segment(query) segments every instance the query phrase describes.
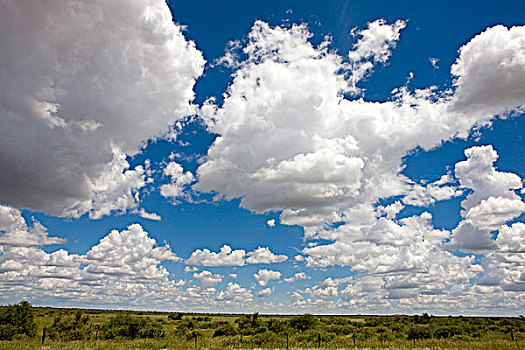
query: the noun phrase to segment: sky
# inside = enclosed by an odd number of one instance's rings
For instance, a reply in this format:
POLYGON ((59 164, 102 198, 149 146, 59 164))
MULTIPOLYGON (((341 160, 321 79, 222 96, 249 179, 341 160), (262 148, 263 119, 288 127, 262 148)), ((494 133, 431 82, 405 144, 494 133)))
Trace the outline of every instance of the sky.
POLYGON ((423 2, 419 1, 239 1, 119 0, 37 1, 0 0, 0 242, 0 304, 25 301, 44 306, 174 311, 351 314, 513 315, 525 314, 525 145, 522 139, 525 127, 525 3, 514 1, 423 2))

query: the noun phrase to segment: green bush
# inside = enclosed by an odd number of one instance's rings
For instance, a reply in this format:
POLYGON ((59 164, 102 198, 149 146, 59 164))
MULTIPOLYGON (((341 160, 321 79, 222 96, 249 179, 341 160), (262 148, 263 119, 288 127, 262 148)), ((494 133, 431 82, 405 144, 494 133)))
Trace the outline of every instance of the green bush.
POLYGON ((19 304, 9 305, 0 309, 0 340, 12 340, 17 335, 34 336, 36 332, 36 325, 34 321, 33 309, 28 301, 21 301, 19 304))
POLYGON ((155 338, 164 337, 164 333, 162 330, 162 326, 157 322, 150 321, 148 318, 134 317, 127 315, 119 314, 119 315, 112 317, 105 326, 105 333, 104 337, 107 339, 124 338, 132 339, 141 338, 155 338))
POLYGON ((312 344, 316 344, 320 341, 319 340, 323 343, 331 342, 335 336, 335 334, 334 333, 330 333, 322 332, 315 330, 311 329, 304 332, 300 333, 295 336, 295 340, 301 343, 312 344))
POLYGON ((461 328, 456 326, 443 326, 436 328, 434 331, 434 337, 436 338, 440 338, 447 339, 459 336, 463 333, 461 328))
POLYGON ((87 316, 82 316, 82 312, 77 311, 74 316, 67 318, 62 318, 61 314, 55 317, 53 324, 47 329, 47 333, 50 339, 58 339, 66 341, 75 340, 88 340, 90 337, 90 326, 88 325, 89 317, 87 316))
POLYGON ((284 320, 270 319, 270 320, 266 322, 266 328, 270 331, 271 331, 275 333, 282 334, 289 333, 290 329, 289 323, 288 322, 284 320))
POLYGON ((222 336, 233 336, 237 335, 237 331, 236 330, 231 324, 227 323, 228 324, 223 324, 216 329, 213 335, 213 337, 222 336))
POLYGON ((175 321, 180 320, 182 319, 184 314, 179 312, 180 313, 171 313, 168 315, 168 319, 170 320, 174 320, 175 321))
POLYGON ((269 331, 265 331, 265 332, 257 334, 251 337, 250 341, 257 345, 259 345, 278 342, 281 339, 278 335, 273 332, 269 331))
POLYGON ((189 340, 197 338, 201 338, 203 337, 203 333, 201 330, 197 329, 194 329, 186 333, 186 339, 189 340))
POLYGON ((408 330, 407 335, 407 339, 411 340, 424 339, 428 339, 432 337, 432 335, 429 327, 428 326, 416 325, 412 325, 408 330))
POLYGON ((238 318, 235 321, 241 333, 245 335, 256 334, 265 332, 267 329, 259 318, 258 312, 251 315, 242 315, 238 318))
POLYGON ((12 340, 15 335, 17 334, 15 326, 11 324, 0 324, 0 340, 12 340))
POLYGON ((290 319, 289 323, 292 328, 300 332, 303 332, 309 329, 313 329, 319 322, 318 318, 310 314, 303 314, 305 315, 294 316, 290 319))

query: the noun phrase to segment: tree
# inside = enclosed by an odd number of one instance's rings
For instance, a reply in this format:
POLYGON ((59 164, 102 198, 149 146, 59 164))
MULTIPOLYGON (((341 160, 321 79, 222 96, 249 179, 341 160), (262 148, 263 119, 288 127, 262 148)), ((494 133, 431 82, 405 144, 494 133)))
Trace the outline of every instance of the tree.
POLYGON ((10 305, 2 308, 0 312, 0 340, 11 340, 16 335, 34 336, 36 332, 36 326, 34 319, 33 311, 31 305, 28 301, 22 301, 18 304, 10 305))
POLYGON ((305 315, 293 316, 290 320, 290 326, 296 330, 300 332, 303 332, 307 330, 315 327, 319 321, 318 318, 310 314, 303 314, 305 315))

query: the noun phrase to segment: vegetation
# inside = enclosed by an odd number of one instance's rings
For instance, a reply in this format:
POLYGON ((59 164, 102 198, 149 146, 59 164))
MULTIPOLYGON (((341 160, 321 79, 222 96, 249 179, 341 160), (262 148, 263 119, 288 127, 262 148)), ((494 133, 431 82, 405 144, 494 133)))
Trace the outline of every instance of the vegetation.
POLYGON ((35 323, 31 305, 27 301, 23 301, 18 304, 0 308, 0 340, 11 340, 16 337, 21 336, 31 336, 35 335, 36 329, 36 325, 35 323))
POLYGON ((435 317, 427 314, 411 316, 320 316, 307 314, 290 316, 282 315, 260 315, 256 313, 248 315, 174 313, 40 308, 33 308, 27 301, 0 308, 0 349, 207 349, 300 348, 370 348, 409 349, 423 348, 444 349, 525 349, 525 317, 435 317))

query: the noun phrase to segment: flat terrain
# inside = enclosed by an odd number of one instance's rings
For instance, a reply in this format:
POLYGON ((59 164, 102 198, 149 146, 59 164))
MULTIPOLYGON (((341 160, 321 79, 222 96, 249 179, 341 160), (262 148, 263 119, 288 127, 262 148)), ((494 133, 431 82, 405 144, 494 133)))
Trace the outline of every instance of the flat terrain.
MULTIPOLYGON (((414 316, 362 316, 289 315, 227 314, 195 314, 183 313, 64 309, 31 307, 33 327, 30 335, 18 334, 7 340, 0 341, 0 349, 188 349, 253 349, 257 348, 280 349, 303 349, 310 348, 333 349, 487 349, 525 349, 525 317, 436 317, 425 314, 414 316)), ((2 321, 6 322, 6 314, 3 309, 2 321)), ((4 325, 0 323, 0 337, 2 334, 4 325)))

